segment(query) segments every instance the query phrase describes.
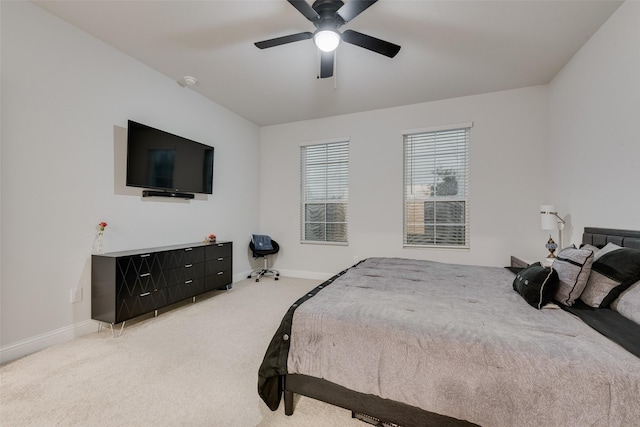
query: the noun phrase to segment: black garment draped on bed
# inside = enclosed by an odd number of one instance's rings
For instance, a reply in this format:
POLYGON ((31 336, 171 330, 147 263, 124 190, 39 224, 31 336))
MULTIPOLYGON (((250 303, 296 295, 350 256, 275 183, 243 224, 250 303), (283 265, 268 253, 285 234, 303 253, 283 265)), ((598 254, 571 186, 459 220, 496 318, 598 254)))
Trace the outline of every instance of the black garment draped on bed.
POLYGON ((319 292, 349 270, 347 268, 319 285, 299 299, 291 306, 283 318, 280 325, 268 347, 258 373, 258 393, 262 399, 272 411, 277 410, 284 390, 283 376, 287 374, 287 362, 290 345, 290 339, 293 319, 293 315, 297 307, 319 292))

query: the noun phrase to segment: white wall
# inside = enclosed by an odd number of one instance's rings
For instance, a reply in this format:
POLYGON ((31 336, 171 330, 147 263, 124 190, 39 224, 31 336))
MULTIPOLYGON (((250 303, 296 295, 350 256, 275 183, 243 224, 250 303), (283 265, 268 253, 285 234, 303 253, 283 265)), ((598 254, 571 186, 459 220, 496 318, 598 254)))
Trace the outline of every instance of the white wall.
POLYGON ((640 229, 640 116, 640 1, 626 1, 558 74, 550 84, 549 121, 549 133, 552 149, 549 161, 552 167, 549 171, 553 178, 551 203, 555 204, 561 213, 568 214, 571 220, 571 228, 566 235, 573 235, 573 241, 579 241, 583 228, 589 226, 630 229, 640 229))
POLYGON ((234 242, 234 272, 247 271, 246 237, 257 230, 273 235, 283 246, 276 262, 282 273, 308 277, 324 277, 352 264, 354 257, 403 256, 472 264, 505 265, 511 253, 533 260, 541 258, 546 234, 539 229, 539 204, 555 203, 561 213, 569 215, 570 228, 564 242, 578 242, 584 225, 639 229, 640 203, 635 187, 640 180, 640 121, 636 118, 640 107, 640 54, 640 2, 626 1, 549 85, 275 126, 261 129, 26 2, 0 2, 2 49, 0 252, 0 343, 2 360, 93 328, 90 318, 90 256, 99 221, 107 220, 106 250, 117 250, 199 240, 211 231, 234 242), (402 249, 402 130, 473 121, 471 136, 471 250, 402 249), (129 118, 216 146, 215 194, 186 203, 142 200, 138 194, 122 187, 122 132, 129 118), (350 136, 351 173, 349 247, 299 244, 299 143, 350 136), (69 288, 84 287, 84 302, 69 304, 69 288))
POLYGON ((547 95, 545 86, 515 90, 274 126, 261 128, 260 226, 262 231, 271 235, 282 245, 276 262, 279 269, 288 273, 313 277, 324 277, 352 264, 354 260, 374 256, 397 256, 463 263, 501 266, 508 265, 509 255, 515 254, 532 259, 544 258, 544 233, 540 231, 539 206, 547 200, 546 151, 547 95), (417 249, 403 249, 403 187, 402 130, 470 122, 474 123, 470 136, 471 160, 471 246, 470 250, 417 249), (299 146, 301 142, 326 140, 340 137, 350 137, 350 175, 349 246, 308 245, 300 243, 299 192, 299 146))
POLYGON ((68 24, 28 2, 2 2, 1 6, 2 42, 1 249, 1 345, 4 360, 89 330, 94 331, 95 323, 90 321, 90 258, 100 221, 109 222, 103 242, 107 251, 200 241, 212 231, 222 240, 234 240, 234 277, 242 277, 250 268, 246 245, 248 237, 259 225, 258 187, 259 131, 258 127, 68 24), (127 119, 135 120, 215 147, 214 195, 198 197, 190 202, 141 198, 141 189, 124 188, 124 167, 127 119), (84 301, 70 305, 70 288, 83 287, 84 301))

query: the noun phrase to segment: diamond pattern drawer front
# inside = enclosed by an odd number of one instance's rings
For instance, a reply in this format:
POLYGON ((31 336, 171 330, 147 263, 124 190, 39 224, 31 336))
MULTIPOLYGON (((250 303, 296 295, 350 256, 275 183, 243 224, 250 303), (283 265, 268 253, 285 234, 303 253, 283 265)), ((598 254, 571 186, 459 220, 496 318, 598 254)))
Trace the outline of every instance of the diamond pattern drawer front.
POLYGON ((92 256, 91 289, 92 319, 110 323, 118 323, 195 296, 212 289, 224 288, 232 283, 232 242, 221 242, 217 243, 198 243, 134 251, 126 251, 92 256), (207 282, 213 286, 215 281, 215 287, 204 286, 207 282))
POLYGON ((119 323, 122 321, 153 311, 159 307, 167 305, 164 291, 157 291, 155 292, 149 292, 131 298, 119 300, 118 303, 118 314, 115 323, 119 323))
POLYGON ((172 304, 194 296, 200 294, 204 291, 204 278, 200 278, 196 279, 187 281, 174 286, 169 287, 163 291, 167 294, 167 304, 172 304))
POLYGON ((141 272, 145 272, 160 271, 164 269, 168 256, 168 252, 159 252, 155 253, 148 252, 137 255, 118 258, 118 268, 120 271, 122 276, 127 276, 141 272))
POLYGON ((173 286, 177 284, 182 284, 189 280, 203 279, 204 275, 204 263, 200 263, 196 264, 187 264, 183 266, 178 267, 166 270, 165 277, 164 286, 173 286))
POLYGON ((171 251, 168 258, 166 268, 173 268, 186 265, 191 264, 201 263, 205 261, 205 247, 191 247, 181 250, 171 251))

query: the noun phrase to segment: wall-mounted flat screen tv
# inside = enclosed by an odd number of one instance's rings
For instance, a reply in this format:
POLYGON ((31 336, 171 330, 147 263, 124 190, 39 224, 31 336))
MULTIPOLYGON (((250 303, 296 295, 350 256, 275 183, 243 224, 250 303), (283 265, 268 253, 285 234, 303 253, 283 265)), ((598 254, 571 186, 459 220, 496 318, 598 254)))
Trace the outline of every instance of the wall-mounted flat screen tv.
POLYGON ((126 185, 172 192, 212 194, 212 190, 214 155, 214 148, 210 146, 175 135, 146 125, 129 120, 128 125, 127 164, 126 185))

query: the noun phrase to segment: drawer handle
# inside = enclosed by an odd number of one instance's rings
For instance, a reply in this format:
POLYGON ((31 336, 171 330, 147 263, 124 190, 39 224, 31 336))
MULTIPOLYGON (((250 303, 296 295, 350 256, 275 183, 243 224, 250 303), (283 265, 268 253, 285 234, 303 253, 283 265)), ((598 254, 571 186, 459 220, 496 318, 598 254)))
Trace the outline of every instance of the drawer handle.
POLYGON ((225 258, 221 257, 217 259, 219 260, 217 261, 221 261, 225 258))
POLYGON ((139 295, 141 296, 139 297, 144 297, 150 295, 151 292, 147 292, 139 295))
POLYGON ((144 273, 139 276, 141 277, 146 277, 151 275, 151 273, 144 273))
POLYGON ((185 251, 191 251, 194 249, 192 248, 185 248, 185 251))
POLYGON ((217 275, 221 275, 225 273, 223 272, 218 272, 217 275))
POLYGON ((152 254, 143 254, 139 256, 142 258, 148 257, 152 254))
POLYGON ((189 264, 185 265, 185 268, 189 268, 192 267, 192 264, 189 264))
POLYGON ((183 283, 188 284, 189 284, 193 282, 193 280, 188 280, 183 283))

